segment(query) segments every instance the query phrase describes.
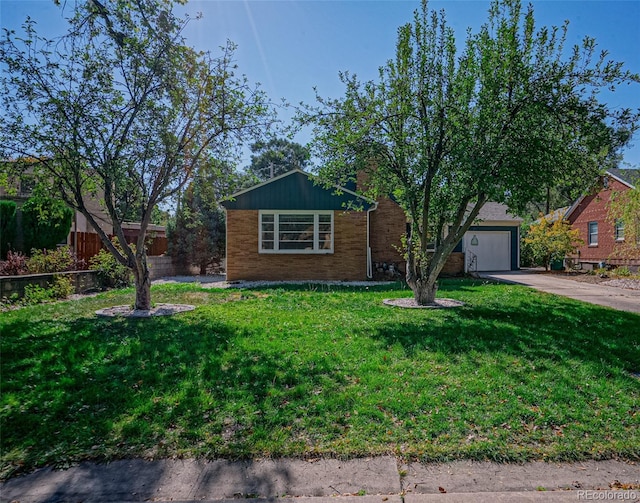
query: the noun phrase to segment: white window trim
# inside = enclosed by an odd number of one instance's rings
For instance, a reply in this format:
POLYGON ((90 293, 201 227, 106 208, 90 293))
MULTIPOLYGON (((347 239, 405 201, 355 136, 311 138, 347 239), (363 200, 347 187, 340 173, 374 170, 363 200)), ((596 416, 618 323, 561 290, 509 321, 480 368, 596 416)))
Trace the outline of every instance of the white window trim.
POLYGON ((624 227, 625 229, 624 222, 619 219, 614 222, 614 238, 616 242, 622 242, 625 240, 624 237, 624 227))
POLYGON ((598 245, 599 226, 597 221, 592 221, 588 222, 587 230, 588 236, 588 246, 591 247, 597 247, 598 245), (591 241, 591 235, 592 237, 591 228, 591 224, 595 224, 596 228, 595 237, 596 238, 594 242, 591 241))
POLYGON ((333 254, 335 229, 334 222, 334 212, 331 210, 259 210, 258 215, 258 252, 261 254, 333 254), (279 250, 279 216, 284 214, 295 214, 314 215, 314 239, 313 250, 279 250), (262 216, 265 215, 274 215, 274 249, 268 249, 266 250, 262 248, 262 216), (319 249, 319 215, 329 215, 330 219, 331 231, 330 248, 326 249, 319 249))

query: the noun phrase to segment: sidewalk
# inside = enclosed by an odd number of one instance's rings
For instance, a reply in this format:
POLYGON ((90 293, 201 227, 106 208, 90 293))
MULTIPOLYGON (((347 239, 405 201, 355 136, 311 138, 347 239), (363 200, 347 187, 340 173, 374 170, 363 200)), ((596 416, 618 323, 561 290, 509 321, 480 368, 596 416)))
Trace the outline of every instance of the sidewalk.
POLYGON ((571 298, 624 311, 640 313, 640 291, 582 282, 562 278, 552 274, 542 274, 524 270, 520 271, 495 272, 485 272, 478 274, 482 278, 509 283, 522 284, 538 290, 571 298))
POLYGON ((545 501, 558 502, 601 500, 640 501, 640 465, 613 460, 576 463, 547 463, 505 464, 463 461, 441 464, 402 464, 390 456, 343 461, 332 459, 302 460, 291 459, 244 461, 159 460, 155 461, 125 460, 104 464, 84 463, 66 470, 56 471, 46 468, 10 480, 0 486, 0 501, 21 503, 171 501, 214 501, 253 498, 297 498, 314 503, 370 503, 491 502, 545 501))

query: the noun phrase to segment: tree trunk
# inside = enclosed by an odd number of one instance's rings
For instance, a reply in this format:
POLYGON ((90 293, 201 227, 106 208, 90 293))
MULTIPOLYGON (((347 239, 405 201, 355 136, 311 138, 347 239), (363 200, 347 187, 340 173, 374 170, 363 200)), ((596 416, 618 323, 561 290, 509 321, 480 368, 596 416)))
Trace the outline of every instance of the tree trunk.
POLYGON ((134 309, 139 310, 151 310, 151 295, 150 291, 151 285, 151 280, 149 270, 146 261, 146 256, 140 256, 136 255, 136 267, 134 272, 136 295, 134 309))
POLYGON ((437 281, 433 280, 431 281, 427 278, 413 278, 411 279, 407 278, 407 283, 412 290, 415 300, 418 305, 427 305, 434 304, 438 287, 437 281))
POLYGON ((409 239, 407 251, 407 265, 406 282, 411 289, 418 305, 428 305, 434 303, 437 290, 437 276, 442 267, 440 267, 434 275, 429 273, 435 264, 432 261, 431 267, 425 270, 420 262, 425 260, 425 255, 418 258, 410 240, 409 239))

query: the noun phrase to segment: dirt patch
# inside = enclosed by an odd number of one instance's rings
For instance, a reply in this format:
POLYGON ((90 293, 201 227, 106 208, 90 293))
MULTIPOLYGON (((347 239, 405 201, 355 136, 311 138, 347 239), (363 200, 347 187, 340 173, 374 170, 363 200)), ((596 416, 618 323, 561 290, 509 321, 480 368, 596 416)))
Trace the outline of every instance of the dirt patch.
POLYGON ((115 306, 98 310, 95 312, 97 316, 108 317, 145 318, 155 316, 170 316, 178 313, 190 311, 195 309, 195 306, 182 304, 158 304, 149 310, 138 310, 129 305, 123 306, 115 306))
POLYGON ((464 305, 464 303, 453 299, 440 298, 435 300, 434 303, 426 305, 419 305, 414 298, 400 298, 396 299, 384 299, 383 304, 396 307, 419 309, 437 309, 459 307, 464 305))

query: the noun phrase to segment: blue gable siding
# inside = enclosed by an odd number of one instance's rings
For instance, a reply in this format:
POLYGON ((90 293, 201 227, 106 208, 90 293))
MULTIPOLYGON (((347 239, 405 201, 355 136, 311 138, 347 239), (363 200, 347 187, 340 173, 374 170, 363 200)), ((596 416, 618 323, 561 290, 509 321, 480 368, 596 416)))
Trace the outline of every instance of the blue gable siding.
POLYGON ((308 175, 299 170, 281 177, 247 190, 236 195, 233 200, 225 201, 221 204, 228 210, 347 210, 351 204, 366 210, 371 207, 372 203, 362 197, 346 192, 335 194, 335 188, 325 188, 320 185, 316 185, 308 175))

